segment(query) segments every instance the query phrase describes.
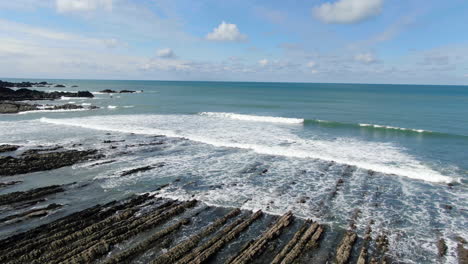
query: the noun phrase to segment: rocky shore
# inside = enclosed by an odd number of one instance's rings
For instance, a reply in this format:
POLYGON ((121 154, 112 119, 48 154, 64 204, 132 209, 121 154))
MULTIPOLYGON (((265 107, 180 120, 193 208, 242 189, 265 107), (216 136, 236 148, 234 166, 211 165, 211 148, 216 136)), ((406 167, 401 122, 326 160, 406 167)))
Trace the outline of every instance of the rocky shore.
POLYGON ((7 101, 0 101, 0 114, 14 114, 22 112, 44 110, 44 111, 65 110, 91 110, 100 108, 96 106, 84 106, 72 104, 55 105, 51 105, 47 104, 46 105, 36 104, 30 104, 21 102, 7 101))
MULTIPOLYGON (((72 165, 82 161, 98 159, 98 158, 102 157, 97 150, 66 150, 60 149, 58 152, 56 147, 52 149, 31 149, 22 153, 18 157, 8 156, 0 156, 0 176, 8 176, 27 173, 54 169, 72 165)), ((3 144, 0 149, 5 146, 3 144)))
POLYGON ((47 92, 34 90, 23 88, 16 90, 4 87, 0 87, 0 101, 14 101, 37 100, 52 100, 59 99, 62 97, 82 97, 91 98, 95 96, 88 91, 68 92, 47 92))

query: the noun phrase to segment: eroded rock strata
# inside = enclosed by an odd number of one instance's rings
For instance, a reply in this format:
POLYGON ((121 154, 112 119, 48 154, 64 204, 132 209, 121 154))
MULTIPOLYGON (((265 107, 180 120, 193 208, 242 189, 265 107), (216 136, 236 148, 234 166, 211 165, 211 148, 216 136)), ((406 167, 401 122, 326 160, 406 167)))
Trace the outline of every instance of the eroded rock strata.
POLYGON ((53 152, 45 152, 37 151, 24 154, 18 157, 6 156, 0 156, 0 176, 8 176, 33 172, 40 171, 50 170, 72 165, 79 162, 89 160, 100 158, 97 150, 63 150, 65 151, 53 152))

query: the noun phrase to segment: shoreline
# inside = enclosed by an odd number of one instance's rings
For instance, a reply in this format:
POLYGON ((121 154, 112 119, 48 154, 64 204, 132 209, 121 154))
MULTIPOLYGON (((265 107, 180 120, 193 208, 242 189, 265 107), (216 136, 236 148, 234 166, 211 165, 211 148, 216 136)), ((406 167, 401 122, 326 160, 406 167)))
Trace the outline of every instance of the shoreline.
MULTIPOLYGON (((390 243, 386 233, 373 234, 373 220, 363 223, 367 218, 357 207, 348 218, 349 227, 332 226, 294 216, 291 211, 281 215, 271 215, 262 211, 214 206, 193 199, 175 200, 166 196, 173 184, 180 182, 177 178, 174 182, 160 186, 153 191, 134 195, 130 198, 115 201, 102 205, 98 204, 54 218, 39 226, 31 226, 26 229, 22 228, 0 241, 1 263, 41 262, 54 263, 66 261, 113 263, 129 263, 137 258, 147 263, 192 263, 202 263, 209 261, 232 263, 306 263, 310 262, 325 263, 392 263, 392 259, 397 252, 389 252, 390 243), (357 223, 367 225, 364 232, 357 229, 357 223), (13 249, 11 245, 20 245, 13 249)), ((1 145, 2 155, 0 161, 3 169, 0 174, 11 179, 26 172, 50 170, 85 162, 98 167, 114 162, 108 160, 96 150, 72 150, 62 146, 33 148, 25 150, 19 145, 1 145), (22 166, 24 160, 33 157, 43 166, 25 170, 22 166), (3 167, 5 160, 14 165, 3 167), (12 157, 6 155, 20 151, 12 157), (82 158, 77 158, 77 153, 82 153, 82 158)), ((48 199, 57 195, 65 195, 72 190, 82 188, 92 183, 81 182, 64 185, 54 185, 0 195, 0 205, 7 214, 0 217, 0 228, 26 223, 40 219, 47 219, 68 206, 48 199)), ((123 170, 118 177, 127 177, 142 172, 164 167, 163 163, 123 170)), ((344 177, 339 179, 331 190, 327 199, 333 200, 348 180, 344 177)), ((435 241, 442 259, 447 253, 446 241, 442 238, 435 241)), ((461 264, 466 253, 465 242, 461 241, 457 247, 461 264)), ((103 142, 112 148, 112 144, 128 144, 133 142, 109 139, 103 142)), ((3 188, 23 183, 22 182, 4 182, 3 188)), ((165 143, 159 139, 149 145, 159 146, 165 143)), ((352 174, 353 168, 349 165, 343 175, 352 174)), ((302 197, 297 203, 305 203, 311 197, 302 197)))

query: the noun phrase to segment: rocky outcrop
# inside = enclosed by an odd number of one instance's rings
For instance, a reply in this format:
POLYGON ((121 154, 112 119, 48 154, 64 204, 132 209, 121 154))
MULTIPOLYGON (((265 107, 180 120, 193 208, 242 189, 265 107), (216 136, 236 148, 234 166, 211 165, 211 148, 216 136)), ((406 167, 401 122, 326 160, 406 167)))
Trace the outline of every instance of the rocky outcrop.
POLYGON ((91 98, 95 96, 88 91, 70 92, 47 92, 34 90, 23 88, 16 90, 4 87, 0 87, 0 101, 11 101, 34 100, 53 100, 58 99, 62 97, 84 97, 91 98))
POLYGON ((349 257, 350 259, 352 249, 356 241, 357 237, 356 233, 351 231, 347 231, 340 244, 337 250, 334 263, 337 264, 343 264, 348 263, 349 257))
POLYGON ((117 93, 117 91, 109 89, 104 89, 106 90, 101 90, 100 93, 117 93))
POLYGON ((130 90, 122 90, 118 91, 109 89, 106 89, 99 92, 104 93, 136 93, 136 91, 130 90))
POLYGON ((88 109, 96 109, 100 107, 95 106, 89 106, 85 107, 80 105, 71 104, 57 105, 49 105, 29 104, 21 102, 5 101, 0 103, 0 114, 12 114, 21 112, 41 110, 47 110, 51 111, 56 110, 65 110, 88 109))
POLYGON ((64 85, 58 84, 53 87, 57 88, 63 88, 67 87, 64 85))
POLYGON ((64 205, 53 203, 45 207, 37 208, 26 211, 22 213, 11 215, 8 216, 0 219, 0 223, 7 224, 17 223, 26 220, 33 218, 36 218, 45 216, 49 214, 53 211, 63 206, 64 205))
POLYGON ((21 147, 17 145, 3 144, 4 145, 0 145, 0 153, 7 152, 15 151, 19 148, 21 147))
POLYGON ((65 191, 62 187, 58 185, 53 185, 51 186, 37 188, 26 191, 15 192, 6 194, 0 195, 0 205, 10 205, 10 204, 26 202, 35 200, 46 196, 65 191))
POLYGON ((40 86, 51 85, 51 83, 48 83, 44 81, 42 82, 25 82, 17 83, 1 81, 0 79, 0 88, 3 87, 11 87, 26 88, 36 86, 40 86))
POLYGON ((150 166, 146 166, 129 170, 122 172, 121 176, 126 176, 140 172, 143 172, 151 170, 155 168, 159 168, 164 166, 166 164, 162 163, 160 163, 150 166))
POLYGON ((4 156, 0 156, 0 176, 8 176, 33 172, 39 171, 50 170, 72 165, 82 161, 100 158, 101 156, 97 154, 97 150, 86 150, 82 151, 74 150, 64 150, 66 151, 44 153, 40 152, 35 152, 28 155, 23 155, 19 157, 4 156))
POLYGON ((11 181, 7 182, 0 182, 0 188, 3 188, 15 185, 23 182, 21 181, 11 181))

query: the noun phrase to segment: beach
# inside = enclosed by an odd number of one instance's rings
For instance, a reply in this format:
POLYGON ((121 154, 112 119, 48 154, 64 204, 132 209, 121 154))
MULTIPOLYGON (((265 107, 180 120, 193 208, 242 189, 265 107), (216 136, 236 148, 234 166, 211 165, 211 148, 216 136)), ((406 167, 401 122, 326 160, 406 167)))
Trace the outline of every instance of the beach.
POLYGON ((38 84, 40 80, 27 80, 35 83, 30 88, 50 95, 16 100, 8 106, 19 105, 12 113, 0 115, 1 182, 0 247, 4 263, 172 263, 466 263, 467 217, 467 164, 468 130, 462 121, 466 115, 467 88, 456 86, 403 86, 393 85, 188 82, 45 80, 47 84, 38 84))

